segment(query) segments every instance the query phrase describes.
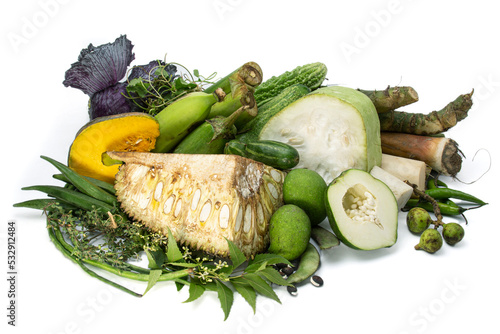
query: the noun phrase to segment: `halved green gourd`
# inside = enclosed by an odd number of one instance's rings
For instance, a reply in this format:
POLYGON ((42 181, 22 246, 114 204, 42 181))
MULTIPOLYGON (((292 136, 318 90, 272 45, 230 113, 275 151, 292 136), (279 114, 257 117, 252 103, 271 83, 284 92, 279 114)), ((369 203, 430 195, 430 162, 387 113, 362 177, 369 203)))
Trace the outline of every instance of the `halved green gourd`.
POLYGON ((300 156, 300 163, 294 168, 306 168, 315 170, 329 183, 343 171, 352 168, 368 171, 374 166, 380 166, 382 157, 380 134, 380 125, 375 107, 367 96, 352 88, 337 86, 329 86, 320 88, 298 99, 271 117, 260 130, 258 134, 258 140, 273 140, 283 142, 296 148, 300 156))
POLYGON ((363 250, 371 250, 393 246, 397 240, 398 212, 397 200, 388 186, 365 171, 354 169, 349 169, 333 180, 328 187, 325 198, 328 218, 331 227, 336 236, 345 244, 353 248, 363 250))

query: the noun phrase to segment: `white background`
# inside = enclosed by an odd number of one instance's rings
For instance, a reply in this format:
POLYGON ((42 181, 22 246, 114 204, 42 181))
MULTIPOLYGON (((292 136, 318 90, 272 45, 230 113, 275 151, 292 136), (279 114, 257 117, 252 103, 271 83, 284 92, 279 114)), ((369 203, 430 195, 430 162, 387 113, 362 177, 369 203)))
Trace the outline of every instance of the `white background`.
POLYGON ((114 1, 25 0, 12 2, 0 11, 2 30, 1 41, 2 151, 1 248, 0 323, 4 333, 43 333, 167 332, 244 333, 315 332, 409 334, 417 333, 498 332, 500 285, 498 240, 500 229, 497 213, 498 165, 498 124, 500 80, 498 36, 500 27, 494 1, 431 1, 427 0, 325 1, 202 0, 188 1, 114 1), (367 89, 382 89, 389 85, 411 85, 419 92, 420 101, 406 110, 424 112, 440 109, 459 95, 475 89, 474 105, 468 117, 447 134, 457 141, 466 157, 459 179, 470 184, 447 180, 450 185, 481 197, 491 204, 467 214, 466 239, 455 247, 446 246, 438 253, 432 255, 412 249, 419 240, 408 232, 401 212, 398 242, 393 248, 370 252, 355 251, 342 246, 322 253, 322 265, 319 273, 326 282, 322 288, 302 286, 297 297, 290 297, 284 289, 278 289, 282 305, 259 297, 255 316, 243 298, 237 296, 229 319, 225 323, 216 295, 209 292, 195 303, 184 304, 188 290, 178 292, 171 283, 159 284, 143 298, 132 297, 116 290, 87 275, 58 251, 48 239, 44 219, 38 211, 12 208, 13 203, 37 197, 40 193, 22 192, 20 187, 37 184, 58 184, 51 177, 56 171, 38 156, 45 155, 63 162, 76 132, 87 120, 87 97, 80 91, 62 86, 65 72, 89 43, 97 45, 114 41, 121 34, 125 34, 134 44, 135 59, 132 65, 139 65, 158 58, 180 63, 205 75, 215 72, 223 76, 248 60, 260 63, 266 79, 306 63, 320 61, 329 66, 328 83, 367 89), (17 222, 17 256, 18 264, 17 327, 7 326, 7 281, 6 226, 9 219, 17 222), (481 178, 491 160, 492 164, 488 173, 481 178))

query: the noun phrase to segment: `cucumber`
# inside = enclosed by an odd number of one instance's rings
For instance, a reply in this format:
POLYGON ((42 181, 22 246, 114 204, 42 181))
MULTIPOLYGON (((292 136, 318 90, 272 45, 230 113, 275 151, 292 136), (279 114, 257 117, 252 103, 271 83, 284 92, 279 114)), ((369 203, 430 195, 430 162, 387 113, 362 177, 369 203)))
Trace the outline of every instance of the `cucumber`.
POLYGON ((224 153, 238 155, 258 161, 275 168, 283 170, 291 169, 297 165, 299 161, 299 154, 297 150, 290 145, 276 141, 266 140, 244 143, 237 140, 232 140, 225 145, 224 153))
POLYGON ((236 138, 245 143, 258 140, 260 132, 267 122, 271 118, 283 109, 297 100, 311 92, 310 88, 301 84, 295 84, 283 89, 279 94, 263 105, 259 107, 257 116, 249 122, 238 132, 242 133, 236 138))
POLYGON ((311 90, 318 88, 324 81, 326 77, 327 69, 326 65, 320 62, 316 62, 296 67, 293 71, 288 71, 278 76, 274 76, 268 79, 256 87, 254 95, 258 108, 270 99, 276 96, 284 89, 295 84, 301 84, 307 87, 311 90))

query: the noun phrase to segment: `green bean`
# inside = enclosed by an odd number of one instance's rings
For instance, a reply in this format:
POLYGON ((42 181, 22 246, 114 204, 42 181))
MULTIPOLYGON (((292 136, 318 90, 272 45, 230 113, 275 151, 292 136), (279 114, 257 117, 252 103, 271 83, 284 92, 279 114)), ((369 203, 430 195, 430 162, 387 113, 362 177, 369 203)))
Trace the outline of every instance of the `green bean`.
POLYGON ((452 198, 466 201, 481 205, 486 205, 487 203, 474 196, 464 192, 458 190, 447 188, 435 188, 426 190, 426 194, 437 200, 442 199, 448 199, 452 198))
POLYGON ((90 210, 94 207, 100 211, 105 213, 114 209, 114 207, 106 203, 84 194, 77 191, 72 190, 57 186, 45 185, 40 185, 38 186, 31 186, 22 188, 22 190, 35 190, 43 192, 51 196, 74 205, 81 209, 90 210))
POLYGON ((114 205, 117 201, 116 197, 105 191, 89 181, 68 167, 61 163, 55 160, 45 156, 41 156, 41 158, 49 162, 61 172, 78 190, 87 195, 101 201, 111 205, 114 205))
POLYGON ((93 277, 98 279, 105 283, 128 293, 134 296, 141 297, 142 295, 135 292, 106 278, 99 275, 90 269, 82 263, 82 261, 72 255, 72 248, 65 242, 63 237, 60 231, 53 228, 48 228, 49 237, 56 247, 59 250, 68 258, 78 265, 88 274, 93 277))
POLYGON ((297 270, 291 275, 287 278, 287 282, 294 284, 295 283, 301 283, 315 273, 319 267, 320 263, 320 256, 318 251, 315 246, 309 243, 306 249, 302 255, 301 255, 299 264, 297 270))
POLYGON ((332 248, 338 246, 340 243, 339 239, 331 232, 320 226, 316 226, 318 225, 312 227, 311 232, 311 236, 312 238, 318 245, 322 250, 332 248))
MULTIPOLYGON (((441 202, 437 202, 442 215, 451 216, 462 215, 468 209, 455 205, 451 205, 441 202)), ((432 204, 429 202, 423 201, 416 199, 411 199, 406 202, 405 209, 409 209, 413 207, 420 207, 425 209, 429 212, 434 212, 432 204)))
MULTIPOLYGON (((110 193, 110 194, 114 195, 116 194, 116 190, 115 190, 113 185, 107 182, 90 177, 86 176, 82 176, 86 179, 95 185, 110 193)), ((54 173, 53 178, 63 182, 70 183, 71 181, 63 174, 55 174, 54 173)))
MULTIPOLYGON (((73 247, 65 241, 60 230, 52 227, 47 230, 49 230, 49 236, 59 250, 65 255, 80 266, 86 273, 100 280, 117 288, 133 295, 141 297, 142 295, 131 290, 99 275, 84 265, 84 263, 106 271, 121 277, 123 277, 134 280, 148 282, 149 280, 149 270, 140 267, 140 272, 133 272, 129 270, 123 270, 103 262, 89 259, 79 259, 73 255, 73 247)), ((182 278, 188 276, 191 272, 192 269, 188 268, 182 270, 167 272, 161 274, 157 281, 172 281, 179 282, 183 284, 190 284, 182 278)))

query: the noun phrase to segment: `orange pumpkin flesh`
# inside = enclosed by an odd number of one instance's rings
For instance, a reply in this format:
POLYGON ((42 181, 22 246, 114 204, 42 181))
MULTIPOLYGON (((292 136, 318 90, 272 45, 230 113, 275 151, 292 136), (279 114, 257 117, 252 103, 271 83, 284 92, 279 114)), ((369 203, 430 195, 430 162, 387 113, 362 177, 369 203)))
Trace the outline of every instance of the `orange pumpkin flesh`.
POLYGON ((144 113, 136 112, 96 118, 85 125, 79 130, 70 148, 68 159, 68 166, 81 175, 92 177, 110 183, 114 183, 116 173, 118 172, 119 165, 105 166, 102 161, 102 154, 108 151, 124 151, 147 152, 151 150, 155 147, 156 139, 159 135, 159 125, 157 121, 154 117, 144 113))

